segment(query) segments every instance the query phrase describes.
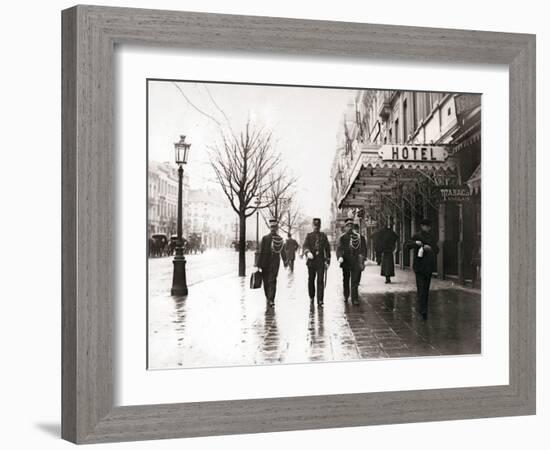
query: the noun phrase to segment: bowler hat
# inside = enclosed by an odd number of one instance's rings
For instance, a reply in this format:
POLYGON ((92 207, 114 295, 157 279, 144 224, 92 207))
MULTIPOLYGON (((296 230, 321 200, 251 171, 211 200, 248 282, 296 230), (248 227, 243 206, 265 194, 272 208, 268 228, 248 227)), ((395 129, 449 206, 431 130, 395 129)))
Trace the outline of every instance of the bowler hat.
POLYGON ((431 221, 427 218, 425 218, 420 221, 420 225, 431 226, 431 221))

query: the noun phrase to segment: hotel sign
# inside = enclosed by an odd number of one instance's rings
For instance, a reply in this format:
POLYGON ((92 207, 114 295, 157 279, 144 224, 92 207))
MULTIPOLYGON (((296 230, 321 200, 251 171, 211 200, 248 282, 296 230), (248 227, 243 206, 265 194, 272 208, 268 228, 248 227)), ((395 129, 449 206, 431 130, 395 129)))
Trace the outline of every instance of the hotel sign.
POLYGON ((385 161, 412 162, 444 162, 448 156, 448 152, 446 148, 442 146, 422 145, 393 145, 383 145, 378 152, 379 156, 385 161))

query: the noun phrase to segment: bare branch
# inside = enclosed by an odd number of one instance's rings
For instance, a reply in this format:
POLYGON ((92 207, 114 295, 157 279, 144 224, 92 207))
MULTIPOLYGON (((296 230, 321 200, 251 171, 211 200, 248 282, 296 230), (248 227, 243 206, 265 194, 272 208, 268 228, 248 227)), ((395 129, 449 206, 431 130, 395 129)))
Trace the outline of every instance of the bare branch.
POLYGON ((175 82, 173 82, 173 84, 179 91, 189 105, 198 112, 204 116, 215 122, 217 126, 221 129, 222 126, 220 122, 215 118, 209 114, 203 111, 194 104, 185 93, 181 87, 175 82))

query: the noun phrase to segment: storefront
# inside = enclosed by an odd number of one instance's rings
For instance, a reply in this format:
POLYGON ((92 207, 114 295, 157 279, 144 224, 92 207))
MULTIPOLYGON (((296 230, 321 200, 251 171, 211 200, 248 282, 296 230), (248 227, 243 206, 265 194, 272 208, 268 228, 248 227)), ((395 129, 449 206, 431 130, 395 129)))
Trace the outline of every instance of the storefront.
POLYGON ((332 193, 334 233, 340 232, 345 218, 352 216, 359 222, 363 232, 369 239, 369 256, 374 259, 373 236, 380 228, 390 225, 400 238, 394 261, 405 270, 412 266, 412 253, 403 254, 402 245, 415 233, 422 218, 429 218, 432 223, 432 232, 437 236, 440 251, 437 260, 437 275, 441 278, 449 278, 465 284, 480 287, 481 273, 481 96, 477 94, 458 94, 435 92, 389 91, 360 91, 345 116, 331 175, 334 179, 332 193))
POLYGON ((357 156, 348 187, 344 192, 338 205, 342 212, 341 217, 353 216, 358 220, 369 242, 369 257, 374 260, 373 234, 382 227, 390 225, 400 238, 400 244, 396 249, 394 262, 402 268, 407 269, 412 267, 412 252, 403 253, 402 246, 418 229, 418 224, 425 216, 433 222, 432 231, 438 237, 440 249, 438 260, 438 276, 442 278, 447 277, 459 277, 460 272, 459 267, 464 266, 463 257, 467 255, 471 258, 472 248, 464 246, 464 233, 471 234, 471 230, 465 230, 460 224, 460 209, 464 209, 462 216, 465 224, 470 224, 470 207, 463 208, 462 204, 469 201, 470 191, 465 192, 460 186, 459 166, 456 158, 452 156, 452 147, 448 145, 443 146, 431 145, 418 146, 414 145, 367 145, 360 147, 360 154, 357 156))

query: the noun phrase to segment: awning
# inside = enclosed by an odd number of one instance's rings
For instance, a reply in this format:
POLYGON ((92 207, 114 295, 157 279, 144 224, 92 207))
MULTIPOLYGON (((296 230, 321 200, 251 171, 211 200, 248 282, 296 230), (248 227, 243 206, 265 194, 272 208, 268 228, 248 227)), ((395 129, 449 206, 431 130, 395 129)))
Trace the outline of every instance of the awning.
POLYGON ((474 125, 464 133, 458 138, 454 140, 459 142, 452 147, 453 155, 465 148, 467 148, 473 145, 481 142, 481 132, 479 129, 479 125, 474 125), (463 136, 470 133, 467 137, 463 136), (473 131, 477 128, 477 131, 473 131))
POLYGON ((391 192, 396 183, 405 183, 416 180, 422 174, 429 176, 433 174, 440 176, 450 175, 456 173, 456 165, 453 159, 448 159, 444 162, 400 161, 384 161, 379 155, 376 149, 369 148, 362 151, 358 156, 349 177, 349 183, 338 203, 338 208, 349 208, 362 207, 371 201, 373 197, 378 197, 382 194, 386 194, 391 192))

